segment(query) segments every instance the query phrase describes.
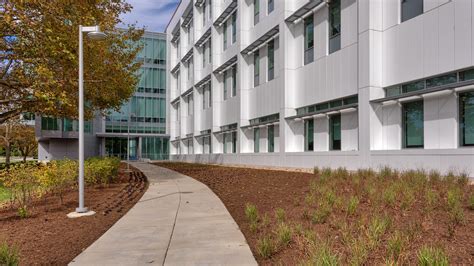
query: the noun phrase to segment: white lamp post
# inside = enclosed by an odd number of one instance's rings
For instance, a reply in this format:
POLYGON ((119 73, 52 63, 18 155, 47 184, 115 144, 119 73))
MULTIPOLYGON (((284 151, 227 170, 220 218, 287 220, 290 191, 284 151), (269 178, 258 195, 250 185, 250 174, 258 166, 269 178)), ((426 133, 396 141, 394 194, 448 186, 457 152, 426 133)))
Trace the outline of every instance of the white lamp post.
POLYGON ((83 78, 83 33, 88 33, 88 37, 92 40, 100 40, 104 39, 107 35, 99 30, 99 26, 94 26, 84 27, 81 25, 79 25, 79 176, 78 180, 79 186, 79 205, 75 212, 68 214, 68 217, 72 218, 92 215, 96 213, 88 210, 84 205, 84 101, 83 78))

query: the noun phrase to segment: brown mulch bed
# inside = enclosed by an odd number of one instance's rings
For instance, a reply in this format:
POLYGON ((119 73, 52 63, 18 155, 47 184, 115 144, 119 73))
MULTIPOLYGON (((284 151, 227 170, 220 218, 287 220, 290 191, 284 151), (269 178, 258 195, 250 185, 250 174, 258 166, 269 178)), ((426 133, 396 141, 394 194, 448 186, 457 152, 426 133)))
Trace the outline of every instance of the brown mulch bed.
POLYGON ((85 206, 96 212, 94 216, 71 219, 66 216, 69 212, 74 211, 78 204, 78 198, 77 189, 69 191, 64 195, 64 203, 61 207, 58 196, 48 195, 40 199, 35 200, 29 210, 30 216, 24 219, 19 218, 16 211, 6 206, 0 209, 0 243, 5 241, 10 245, 16 246, 20 252, 20 265, 66 265, 104 233, 130 209, 139 200, 146 190, 148 183, 145 176, 135 168, 131 167, 133 171, 130 175, 125 172, 125 164, 121 164, 118 178, 111 184, 104 186, 86 187, 85 194, 85 206))
MULTIPOLYGON (((270 258, 264 258, 258 254, 257 243, 263 235, 275 234, 276 223, 275 211, 278 207, 284 209, 286 216, 286 223, 295 228, 300 225, 306 231, 312 231, 321 239, 329 240, 332 248, 341 259, 341 264, 349 264, 351 257, 350 245, 344 244, 341 226, 342 222, 354 228, 361 228, 359 223, 383 213, 390 216, 392 225, 382 238, 378 246, 368 252, 365 264, 374 265, 385 264, 388 255, 387 248, 388 239, 397 229, 412 233, 414 237, 404 244, 401 259, 403 264, 417 264, 417 252, 423 245, 441 246, 449 258, 449 263, 453 265, 474 265, 474 211, 468 208, 467 198, 463 200, 464 220, 461 224, 457 225, 453 235, 449 236, 448 229, 448 223, 449 217, 442 204, 446 201, 444 191, 440 194, 442 198, 438 207, 428 214, 424 211, 425 205, 417 198, 407 210, 399 207, 376 207, 369 200, 362 198, 355 215, 350 216, 344 211, 344 207, 336 208, 332 211, 327 222, 314 224, 308 217, 308 211, 314 210, 306 203, 311 181, 315 180, 315 175, 308 173, 227 167, 210 165, 168 162, 161 162, 156 164, 192 177, 205 184, 218 195, 225 205, 245 236, 258 263, 263 265, 272 264, 293 265, 298 264, 308 259, 311 251, 303 237, 295 236, 288 246, 279 248, 270 258), (251 203, 256 205, 260 216, 267 214, 271 225, 259 229, 255 232, 250 230, 249 222, 245 214, 246 203, 251 203)), ((352 183, 342 180, 335 189, 336 195, 340 196, 342 200, 341 206, 347 206, 347 196, 350 191, 352 183)), ((468 185, 464 192, 473 196, 474 186, 468 185)), ((358 231, 354 229, 353 233, 358 231)))

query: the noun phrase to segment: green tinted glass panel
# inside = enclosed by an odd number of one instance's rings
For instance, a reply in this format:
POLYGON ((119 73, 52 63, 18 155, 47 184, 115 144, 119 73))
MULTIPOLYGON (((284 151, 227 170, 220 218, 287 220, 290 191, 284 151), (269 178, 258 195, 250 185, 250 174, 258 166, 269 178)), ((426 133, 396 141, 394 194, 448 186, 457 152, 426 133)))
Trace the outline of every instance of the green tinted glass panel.
POLYGON ((389 87, 385 89, 386 93, 386 97, 395 96, 400 95, 401 93, 401 87, 397 85, 398 86, 395 86, 389 87))
POLYGON ((260 128, 255 128, 254 131, 254 152, 257 153, 259 152, 260 133, 260 128))
POLYGON ((424 120, 423 101, 418 101, 414 102, 406 103, 403 106, 403 132, 404 146, 405 148, 422 147, 424 146, 424 120))
POLYGON ((425 82, 423 81, 417 81, 419 82, 415 82, 403 85, 402 88, 402 92, 405 93, 411 92, 414 91, 421 90, 425 88, 425 82))
POLYGON ((460 120, 461 146, 470 146, 474 145, 474 92, 467 92, 469 93, 464 93, 460 95, 460 120))
POLYGON ((304 125, 304 142, 305 140, 304 146, 304 150, 307 151, 313 151, 314 149, 314 120, 312 119, 308 120, 305 120, 304 125))
POLYGON ((341 150, 341 116, 339 115, 333 115, 335 116, 331 116, 329 121, 330 125, 330 149, 333 150, 341 150))
POLYGON ((452 73, 450 74, 432 78, 426 80, 426 88, 436 87, 439 86, 453 83, 457 82, 457 73, 452 73))
POLYGON ((474 78, 474 69, 469 69, 471 70, 467 70, 465 71, 459 72, 459 80, 462 81, 473 80, 474 78))
POLYGON ((274 126, 272 125, 271 124, 268 128, 268 152, 274 152, 274 126))

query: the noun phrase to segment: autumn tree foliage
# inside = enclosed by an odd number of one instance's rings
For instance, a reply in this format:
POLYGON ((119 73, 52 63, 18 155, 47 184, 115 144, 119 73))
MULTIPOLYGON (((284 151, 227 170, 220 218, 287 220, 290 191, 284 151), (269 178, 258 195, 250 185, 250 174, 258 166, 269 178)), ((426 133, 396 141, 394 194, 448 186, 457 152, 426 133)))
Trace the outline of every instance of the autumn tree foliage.
POLYGON ((83 1, 61 0, 0 0, 0 124, 24 112, 38 113, 59 117, 76 118, 78 101, 78 25, 90 26, 99 25, 109 36, 103 41, 91 41, 84 37, 84 72, 86 108, 86 117, 91 117, 94 112, 103 112, 109 109, 116 109, 132 95, 138 80, 136 73, 141 64, 133 61, 141 47, 137 44, 144 31, 131 25, 123 30, 117 30, 116 25, 121 22, 119 16, 123 13, 130 12, 132 7, 123 0, 91 0, 83 1))

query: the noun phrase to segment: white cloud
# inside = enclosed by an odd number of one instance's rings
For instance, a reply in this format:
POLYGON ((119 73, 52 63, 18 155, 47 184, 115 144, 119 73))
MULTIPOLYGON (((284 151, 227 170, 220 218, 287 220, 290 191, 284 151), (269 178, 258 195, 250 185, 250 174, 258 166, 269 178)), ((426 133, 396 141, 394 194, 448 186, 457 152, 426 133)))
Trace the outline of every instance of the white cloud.
POLYGON ((118 27, 123 27, 128 24, 132 24, 136 23, 140 27, 146 27, 146 31, 163 32, 165 29, 179 1, 180 0, 127 0, 133 7, 132 12, 122 15, 121 18, 123 20, 123 24, 118 27))

